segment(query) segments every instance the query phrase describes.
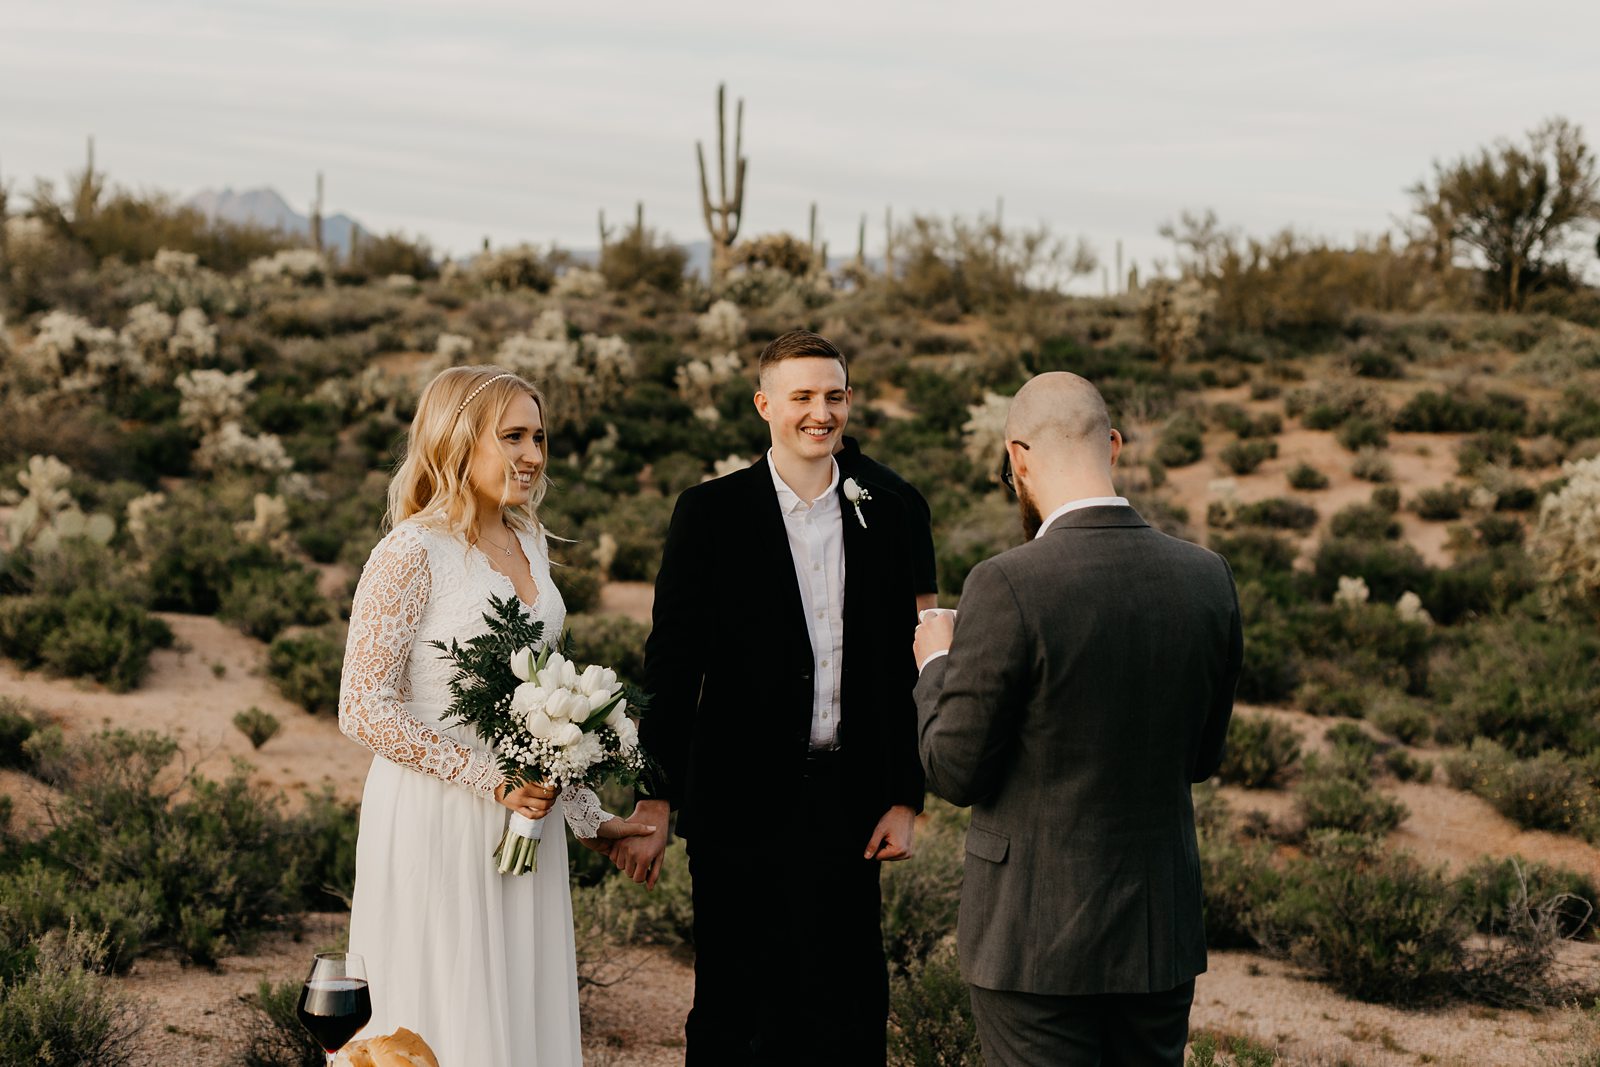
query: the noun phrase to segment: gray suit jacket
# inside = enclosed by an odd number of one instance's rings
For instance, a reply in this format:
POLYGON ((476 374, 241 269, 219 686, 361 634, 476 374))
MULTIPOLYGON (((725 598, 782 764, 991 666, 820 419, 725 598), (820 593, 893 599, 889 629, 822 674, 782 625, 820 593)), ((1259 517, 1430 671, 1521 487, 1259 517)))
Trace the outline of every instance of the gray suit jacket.
POLYGON ((1221 556, 1151 529, 1131 507, 1091 507, 1059 517, 1043 537, 977 565, 964 585, 951 653, 930 663, 917 683, 921 754, 931 791, 972 810, 957 933, 964 979, 983 988, 1045 994, 1145 993, 1172 989, 1206 969, 1200 878, 1190 785, 1213 775, 1221 759, 1242 655, 1241 621, 1231 572, 1221 556))

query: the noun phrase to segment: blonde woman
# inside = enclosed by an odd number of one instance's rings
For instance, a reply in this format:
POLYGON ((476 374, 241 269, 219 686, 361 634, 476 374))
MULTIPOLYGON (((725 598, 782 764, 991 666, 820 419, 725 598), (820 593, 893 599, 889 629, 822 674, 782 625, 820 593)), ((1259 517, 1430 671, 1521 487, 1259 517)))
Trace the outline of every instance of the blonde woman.
POLYGON ((402 1025, 423 1035, 447 1067, 487 1064, 563 1067, 582 1064, 573 931, 564 834, 545 834, 537 871, 516 878, 497 874, 489 857, 504 828, 508 809, 537 819, 559 810, 578 838, 602 852, 616 839, 647 832, 604 813, 592 791, 528 786, 509 790, 490 750, 470 728, 443 724, 452 668, 428 642, 481 634, 488 597, 514 594, 552 640, 562 631, 566 609, 551 579, 546 537, 536 513, 547 487, 543 399, 532 385, 498 366, 448 368, 421 395, 402 464, 389 485, 388 533, 372 551, 355 594, 340 694, 340 730, 375 753, 362 800, 349 948, 367 960, 374 1012, 368 1033, 388 1033, 402 1025))

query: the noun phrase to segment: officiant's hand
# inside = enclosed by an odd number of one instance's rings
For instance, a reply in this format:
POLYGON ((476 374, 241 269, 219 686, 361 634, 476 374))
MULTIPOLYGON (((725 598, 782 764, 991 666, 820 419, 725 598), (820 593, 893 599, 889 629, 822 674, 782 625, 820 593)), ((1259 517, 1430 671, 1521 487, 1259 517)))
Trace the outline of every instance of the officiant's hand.
POLYGON ((919 670, 927 663, 930 657, 939 652, 948 652, 952 644, 956 612, 949 609, 933 609, 920 613, 921 620, 915 632, 913 651, 919 670))
POLYGON ((630 825, 648 825, 649 832, 619 840, 613 848, 611 856, 613 863, 636 883, 642 883, 653 889, 660 875, 664 855, 667 845, 667 823, 670 810, 668 802, 659 800, 641 800, 628 820, 630 825))
POLYGON ((889 809, 879 821, 867 845, 865 858, 886 861, 904 860, 910 858, 913 852, 915 813, 910 806, 898 805, 889 809))
POLYGON ((516 813, 535 820, 540 819, 549 813, 560 791, 554 787, 529 783, 514 789, 508 789, 506 785, 498 786, 495 792, 495 800, 516 813))

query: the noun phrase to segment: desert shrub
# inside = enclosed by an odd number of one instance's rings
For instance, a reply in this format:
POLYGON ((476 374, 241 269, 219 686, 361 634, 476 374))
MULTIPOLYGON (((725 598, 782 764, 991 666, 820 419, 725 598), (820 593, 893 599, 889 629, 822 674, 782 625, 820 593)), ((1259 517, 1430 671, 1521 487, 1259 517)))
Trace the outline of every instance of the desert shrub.
POLYGON ((1379 448, 1369 446, 1360 449, 1351 465, 1351 474, 1358 479, 1379 484, 1391 482, 1394 478, 1393 464, 1379 448))
POLYGON ((1493 431, 1474 435, 1461 441, 1456 448, 1458 473, 1464 476, 1474 475, 1491 463, 1506 467, 1519 467, 1524 465, 1526 459, 1518 438, 1508 431, 1493 431))
POLYGON ((338 798, 326 782, 320 792, 305 792, 303 810, 287 821, 286 832, 302 873, 294 902, 294 908, 315 911, 348 910, 352 899, 355 870, 355 856, 359 814, 359 805, 338 798))
POLYGON ((20 699, 9 697, 0 697, 0 768, 28 770, 34 762, 24 745, 40 726, 39 711, 20 699))
POLYGON ((1272 846, 1264 842, 1244 843, 1218 829, 1202 828, 1198 835, 1201 869, 1203 916, 1207 946, 1214 948, 1254 948, 1259 946, 1259 917, 1281 890, 1282 876, 1271 862, 1272 846))
POLYGON ((594 610, 599 604, 604 579, 598 567, 591 559, 574 560, 562 565, 552 567, 551 576, 568 610, 577 613, 586 613, 594 610))
POLYGON ((253 706, 248 709, 237 713, 233 716, 232 723, 249 741, 253 749, 259 749, 280 731, 281 724, 276 717, 258 707, 253 706))
POLYGON ((1239 506, 1234 519, 1239 525, 1303 531, 1314 527, 1319 519, 1315 508, 1284 497, 1275 497, 1239 506))
POLYGON ((1217 776, 1224 782, 1251 788, 1271 787, 1279 783, 1284 775, 1300 758, 1300 738, 1293 728, 1270 716, 1255 716, 1236 714, 1230 722, 1226 750, 1217 776))
POLYGON ((1388 444, 1387 424, 1375 419, 1358 416, 1347 420, 1336 430, 1336 441, 1349 452, 1357 452, 1367 448, 1379 449, 1386 448, 1388 444))
POLYGON ((1569 868, 1528 861, 1520 857, 1496 858, 1485 856, 1468 868, 1456 881, 1456 889, 1462 908, 1482 933, 1504 933, 1512 922, 1515 909, 1528 903, 1538 905, 1554 903, 1560 937, 1577 937, 1600 928, 1600 892, 1592 878, 1569 868))
POLYGON ((1467 488, 1449 482, 1443 486, 1421 489, 1412 504, 1419 517, 1429 521, 1448 521, 1458 519, 1464 509, 1470 506, 1472 494, 1467 488))
POLYGON ((575 929, 579 940, 580 969, 584 967, 585 949, 592 963, 603 950, 626 944, 654 944, 668 946, 693 946, 693 914, 691 886, 687 858, 682 848, 672 843, 663 857, 661 874, 653 890, 637 885, 612 867, 604 858, 584 850, 570 850, 575 868, 583 864, 598 863, 600 880, 586 885, 580 872, 573 896, 575 929))
POLYGON ((39 667, 67 677, 91 677, 119 693, 136 687, 147 673, 150 652, 173 645, 173 632, 165 622, 147 613, 143 607, 106 588, 87 585, 65 596, 17 597, 0 605, 0 652, 17 660, 25 669, 39 667))
POLYGON ((1294 916, 1291 955, 1316 971, 1342 993, 1356 999, 1387 1003, 1425 1003, 1442 999, 1453 986, 1463 959, 1461 944, 1471 926, 1456 907, 1451 886, 1440 872, 1424 867, 1409 855, 1325 846, 1298 872, 1278 919, 1294 916))
POLYGON ((240 1056, 243 1067, 326 1067, 327 1059, 322 1049, 298 1019, 296 1011, 302 984, 296 979, 274 984, 263 978, 254 994, 244 998, 242 1026, 245 1042, 240 1056))
POLYGON ((642 287, 669 293, 676 293, 682 288, 688 256, 682 247, 672 243, 650 227, 634 226, 619 237, 607 242, 601 253, 598 269, 611 289, 622 292, 642 287))
POLYGON ((1262 462, 1277 456, 1278 448, 1275 441, 1257 438, 1235 440, 1226 445, 1219 454, 1219 458, 1224 465, 1235 474, 1244 475, 1253 472, 1262 462))
POLYGON ((1452 784, 1483 797, 1505 816, 1524 828, 1592 834, 1600 830, 1600 797, 1584 764, 1558 751, 1546 750, 1529 759, 1519 759, 1488 738, 1477 738, 1466 751, 1449 756, 1445 764, 1452 784))
POLYGON ((1296 808, 1310 831, 1331 830, 1364 835, 1383 835, 1394 829, 1408 815, 1405 806, 1373 790, 1369 772, 1355 764, 1352 760, 1336 755, 1330 758, 1306 757, 1304 774, 1294 790, 1296 808))
POLYGON ((1394 427, 1404 432, 1459 433, 1501 430, 1521 434, 1528 423, 1527 404, 1523 397, 1501 392, 1480 393, 1467 389, 1456 389, 1444 393, 1428 390, 1416 394, 1395 414, 1394 427))
POLYGON ((1397 379, 1403 377, 1403 364, 1396 354, 1373 338, 1363 337, 1356 341, 1345 353, 1351 372, 1359 377, 1373 379, 1397 379))
POLYGON ((1531 757, 1548 748, 1583 753, 1600 746, 1600 724, 1594 710, 1600 706, 1600 640, 1590 629, 1515 615, 1474 623, 1460 635, 1438 677, 1441 740, 1464 744, 1478 737, 1494 740, 1518 756, 1531 757))
POLYGON ((1257 1042, 1247 1037, 1198 1030, 1191 1032, 1189 1051, 1183 1067, 1273 1067, 1278 1061, 1278 1055, 1271 1047, 1257 1042))
POLYGON ((1203 432, 1205 427, 1193 414, 1181 413, 1169 420, 1163 428, 1158 439, 1155 455, 1156 460, 1165 467, 1182 467, 1197 462, 1204 454, 1203 432))
POLYGON ((1431 571, 1418 553, 1408 545, 1336 536, 1325 540, 1319 547, 1313 562, 1314 594, 1320 599, 1329 600, 1337 590, 1339 577, 1358 577, 1364 580, 1374 602, 1393 603, 1405 592, 1428 588, 1431 571))
POLYGON ((1416 758, 1402 748, 1395 747, 1385 751, 1382 756, 1383 767, 1396 779, 1403 782, 1415 781, 1424 784, 1433 780, 1434 764, 1416 758))
POLYGON ((103 963, 103 945, 93 936, 70 926, 44 935, 36 942, 36 970, 0 989, 0 1062, 9 1064, 78 1065, 85 1067, 118 1067, 134 1063, 142 1024, 133 1000, 115 987, 113 980, 97 972, 103 963))
POLYGON ((942 593, 959 594, 967 575, 976 564, 1018 544, 1020 530, 1015 509, 1000 493, 988 493, 978 499, 952 521, 941 524, 936 528, 936 553, 938 572, 938 586, 942 593))
POLYGON ((1495 513, 1491 513, 1483 516, 1473 523, 1473 533, 1479 544, 1488 549, 1494 549, 1506 547, 1522 547, 1526 537, 1526 529, 1522 521, 1514 516, 1495 513))
POLYGON ((46 866, 37 858, 31 858, 15 871, 0 877, 0 898, 11 903, 0 911, 0 944, 10 946, 13 954, 0 968, 0 981, 13 979, 31 967, 34 943, 50 931, 72 927, 95 935, 100 943, 99 967, 114 973, 124 973, 144 951, 160 925, 160 907, 148 886, 127 882, 85 887, 63 868, 46 866))
POLYGON ((1239 700, 1252 703, 1280 703, 1292 696, 1301 679, 1302 663, 1289 612, 1276 601, 1262 583, 1251 581, 1240 586, 1239 595, 1243 624, 1244 654, 1237 694, 1239 700))
POLYGON ((1293 566, 1299 552, 1293 542, 1281 535, 1260 530, 1245 530, 1233 535, 1214 537, 1209 546, 1227 560, 1238 582, 1254 581, 1266 585, 1285 585, 1293 581, 1293 566))
POLYGON ((621 581, 653 581, 660 562, 661 549, 672 514, 674 501, 665 497, 638 495, 617 500, 608 513, 591 521, 585 528, 585 540, 596 543, 601 532, 609 533, 615 541, 617 549, 610 567, 611 578, 621 581))
POLYGON ((1427 608, 1436 621, 1450 625, 1468 617, 1501 614, 1534 592, 1538 585, 1533 562, 1519 545, 1506 545, 1464 556, 1451 565, 1434 572, 1427 596, 1427 608))
POLYGON ((1329 525, 1330 537, 1369 541, 1393 541, 1401 539, 1402 527, 1391 511, 1367 503, 1355 503, 1346 506, 1332 516, 1329 525))
POLYGON ((1308 463, 1301 462, 1288 472, 1287 477, 1290 486, 1295 489, 1305 491, 1313 491, 1327 488, 1330 483, 1327 476, 1308 463))
POLYGON ((1371 492, 1369 500, 1373 506, 1391 514, 1398 513, 1401 503, 1400 489, 1392 485, 1376 485, 1371 492))
POLYGON ((972 1014, 970 991, 962 978, 953 936, 935 950, 894 975, 891 982, 887 1062, 893 1067, 962 1067, 980 1062, 980 1047, 972 1014))
POLYGON ((1252 415, 1244 409, 1235 404, 1217 404, 1211 410, 1211 418, 1234 433, 1240 438, 1274 437, 1282 431, 1282 418, 1275 413, 1269 412, 1258 415, 1252 415))
POLYGON ((217 615, 231 622, 244 633, 263 641, 271 641, 284 629, 293 625, 316 625, 327 620, 331 613, 328 603, 318 592, 316 573, 297 563, 288 562, 279 570, 262 569, 247 571, 237 576, 221 594, 217 615))
POLYGON ((1365 716, 1366 720, 1383 732, 1406 744, 1415 744, 1431 737, 1434 728, 1432 719, 1423 706, 1407 698, 1394 694, 1385 694, 1383 698, 1375 701, 1365 716))
POLYGON ((401 316, 406 301, 394 295, 368 289, 331 291, 275 301, 262 308, 254 321, 271 336, 326 338, 359 332, 401 316))
POLYGON ((268 675, 283 695, 313 713, 335 712, 338 707, 339 686, 345 644, 337 638, 336 630, 322 630, 275 638, 269 647, 266 666, 268 675))
POLYGON ((627 617, 612 615, 568 616, 569 645, 573 660, 581 664, 600 664, 614 669, 625 680, 638 684, 643 682, 644 645, 650 631, 649 625, 627 617))
POLYGON ((1372 736, 1355 724, 1346 722, 1332 725, 1324 731, 1324 739, 1332 747, 1335 759, 1345 766, 1353 768, 1356 775, 1369 773, 1373 759, 1378 751, 1378 743, 1372 736))
POLYGON ((1332 430, 1353 418, 1361 417, 1387 424, 1390 419, 1389 411, 1377 387, 1365 383, 1335 380, 1302 387, 1291 392, 1285 398, 1285 410, 1290 417, 1298 417, 1306 428, 1316 430, 1332 430))
POLYGON ((1564 393, 1558 406, 1547 414, 1540 427, 1540 431, 1551 435, 1568 444, 1600 437, 1600 400, 1591 389, 1581 386, 1571 386, 1564 393))

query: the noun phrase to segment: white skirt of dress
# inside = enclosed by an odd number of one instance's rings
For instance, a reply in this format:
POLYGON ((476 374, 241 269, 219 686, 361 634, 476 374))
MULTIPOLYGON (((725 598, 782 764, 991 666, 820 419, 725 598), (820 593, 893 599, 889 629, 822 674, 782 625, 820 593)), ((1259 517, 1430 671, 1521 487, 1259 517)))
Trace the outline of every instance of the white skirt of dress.
POLYGON ((374 1015, 363 1035, 382 1035, 404 1026, 420 1034, 434 1050, 442 1067, 569 1067, 582 1064, 575 954, 565 827, 559 801, 547 817, 536 871, 516 877, 498 874, 490 858, 505 829, 508 810, 465 789, 377 758, 371 763, 361 809, 349 947, 366 958, 374 1015))

